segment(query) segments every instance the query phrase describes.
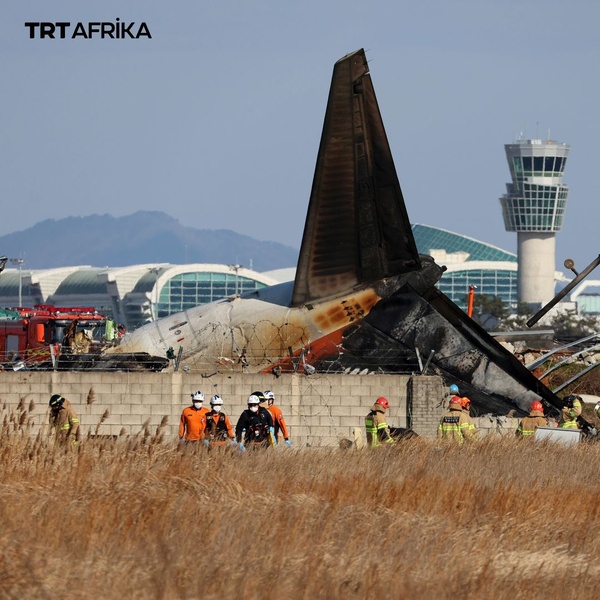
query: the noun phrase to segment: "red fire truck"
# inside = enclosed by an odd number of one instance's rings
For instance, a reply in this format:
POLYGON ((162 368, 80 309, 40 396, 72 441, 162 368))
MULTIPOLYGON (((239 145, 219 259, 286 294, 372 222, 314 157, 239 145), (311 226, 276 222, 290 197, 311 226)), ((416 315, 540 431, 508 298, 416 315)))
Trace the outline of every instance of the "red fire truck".
POLYGON ((36 305, 32 308, 17 308, 0 310, 0 364, 5 368, 53 368, 59 358, 98 354, 106 345, 116 343, 118 335, 114 322, 90 307, 57 307, 49 305, 36 305))

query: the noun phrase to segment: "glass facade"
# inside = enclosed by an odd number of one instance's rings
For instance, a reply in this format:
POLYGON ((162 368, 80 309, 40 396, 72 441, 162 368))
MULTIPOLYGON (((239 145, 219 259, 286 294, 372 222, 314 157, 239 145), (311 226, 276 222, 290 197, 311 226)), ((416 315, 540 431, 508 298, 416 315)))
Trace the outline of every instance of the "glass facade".
POLYGON ((565 186, 550 186, 524 183, 522 189, 513 194, 508 194, 502 197, 501 203, 506 230, 512 231, 523 231, 530 232, 534 231, 553 232, 559 231, 562 227, 567 204, 568 190, 565 186))
POLYGON ((500 269, 475 269, 469 270, 446 271, 436 287, 446 295, 462 309, 466 310, 466 299, 471 285, 476 286, 476 293, 500 297, 507 307, 515 307, 517 303, 517 271, 500 269))
POLYGON ((590 294, 586 295, 582 294, 577 297, 577 306, 579 314, 583 314, 600 315, 600 294, 590 294))
POLYGON ((436 287, 460 307, 466 311, 466 299, 471 285, 476 285, 477 293, 500 297, 507 306, 515 307, 517 303, 517 255, 480 241, 462 235, 426 225, 413 224, 412 229, 419 252, 425 254, 431 254, 433 250, 445 250, 449 255, 460 254, 467 257, 460 264, 450 263, 436 287))
POLYGON ((161 290, 156 310, 156 317, 161 318, 185 310, 190 309, 200 304, 204 304, 233 295, 261 288, 266 286, 252 279, 234 274, 211 272, 190 272, 179 274, 168 280, 161 290))
POLYGON ((511 171, 517 180, 523 180, 529 177, 562 177, 567 158, 558 156, 512 156, 512 167, 511 171))

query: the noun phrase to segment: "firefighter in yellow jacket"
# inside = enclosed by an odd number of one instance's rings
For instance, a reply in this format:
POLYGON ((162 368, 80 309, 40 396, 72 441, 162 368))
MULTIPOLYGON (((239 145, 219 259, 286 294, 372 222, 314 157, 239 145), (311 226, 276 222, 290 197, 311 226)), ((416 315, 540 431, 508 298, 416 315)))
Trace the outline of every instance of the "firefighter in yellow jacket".
POLYGON ((389 403, 387 399, 383 397, 379 397, 371 408, 371 410, 365 418, 365 424, 367 440, 367 445, 371 447, 378 447, 384 444, 393 444, 394 440, 390 434, 390 430, 387 424, 385 416, 385 412, 389 407, 389 403))
POLYGON ((535 432, 538 427, 543 427, 547 426, 547 421, 544 416, 542 403, 539 401, 532 402, 530 411, 528 416, 524 417, 519 424, 515 433, 517 437, 529 438, 529 439, 533 438, 535 432))
POLYGON ((460 401, 462 409, 468 420, 469 425, 470 437, 474 437, 476 433, 476 427, 475 422, 470 415, 471 405, 471 400, 467 397, 461 397, 460 401))
POLYGON ((577 419, 582 413, 581 397, 576 395, 568 395, 563 400, 563 406, 559 423, 559 428, 565 428, 578 429, 577 419))
POLYGON ((471 419, 463 410, 461 403, 461 398, 455 396, 450 400, 449 411, 442 416, 438 428, 437 437, 441 440, 449 440, 461 443, 474 437, 475 430, 471 428, 471 419))
POLYGON ((51 426, 55 428, 56 440, 60 442, 68 442, 77 443, 79 440, 79 429, 80 423, 77 414, 71 407, 70 402, 59 394, 54 394, 50 399, 49 403, 50 409, 49 422, 51 426))

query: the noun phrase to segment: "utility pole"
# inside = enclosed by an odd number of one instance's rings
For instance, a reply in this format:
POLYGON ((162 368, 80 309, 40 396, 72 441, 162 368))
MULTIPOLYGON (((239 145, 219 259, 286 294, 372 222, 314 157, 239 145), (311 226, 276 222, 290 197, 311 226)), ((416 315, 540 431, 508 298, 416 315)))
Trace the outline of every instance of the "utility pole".
POLYGON ((18 302, 18 306, 21 307, 22 305, 22 266, 25 261, 21 258, 10 258, 11 264, 18 266, 19 274, 19 283, 18 302))

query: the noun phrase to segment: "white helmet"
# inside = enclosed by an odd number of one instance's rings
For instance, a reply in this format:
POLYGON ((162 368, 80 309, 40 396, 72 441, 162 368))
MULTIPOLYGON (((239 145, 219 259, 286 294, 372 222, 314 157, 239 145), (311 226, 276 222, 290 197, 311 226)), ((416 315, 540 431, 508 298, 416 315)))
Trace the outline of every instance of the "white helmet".
POLYGON ((270 390, 267 390, 264 392, 264 396, 267 401, 269 406, 270 406, 274 403, 275 397, 274 393, 270 390))
POLYGON ((253 394, 249 396, 248 401, 247 400, 248 405, 256 405, 260 404, 260 400, 259 397, 253 394))
POLYGON ((192 394, 191 395, 193 401, 198 402, 203 402, 204 400, 204 395, 201 391, 197 391, 192 394))
POLYGON ((223 400, 222 399, 219 395, 216 394, 211 397, 210 402, 211 405, 221 405, 223 404, 223 400))

